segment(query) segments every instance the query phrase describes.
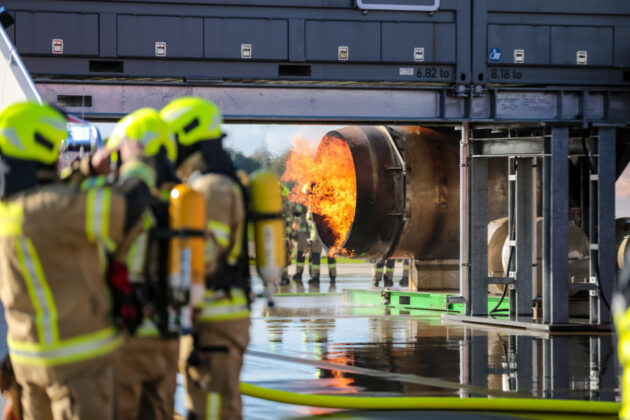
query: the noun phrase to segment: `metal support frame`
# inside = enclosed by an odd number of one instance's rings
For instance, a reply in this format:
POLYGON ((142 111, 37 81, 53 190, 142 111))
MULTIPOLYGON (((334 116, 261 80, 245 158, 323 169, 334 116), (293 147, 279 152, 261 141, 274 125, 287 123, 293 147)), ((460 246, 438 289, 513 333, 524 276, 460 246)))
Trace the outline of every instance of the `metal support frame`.
POLYGON ((551 287, 551 137, 544 137, 544 144, 543 171, 543 193, 542 201, 543 221, 542 250, 543 254, 542 269, 542 274, 543 278, 542 285, 542 304, 543 322, 548 325, 551 321, 551 287))
MULTIPOLYGON (((467 304, 466 316, 444 314, 445 319, 548 331, 606 330, 610 328, 610 315, 608 307, 613 291, 615 275, 615 246, 614 189, 617 168, 609 162, 616 162, 615 127, 599 127, 597 139, 593 138, 590 146, 593 171, 591 175, 590 214, 591 248, 592 252, 591 283, 570 283, 568 267, 569 247, 569 155, 584 155, 584 149, 579 138, 569 138, 569 125, 555 125, 542 131, 531 131, 531 136, 520 134, 517 130, 515 136, 500 137, 491 131, 487 137, 472 136, 466 124, 462 134, 460 165, 460 180, 462 184, 460 212, 460 225, 462 232, 460 247, 460 291, 467 304), (499 156, 508 157, 508 225, 516 228, 509 238, 509 245, 514 247, 510 266, 505 278, 489 278, 487 273, 488 173, 488 159, 499 156), (542 258, 543 287, 542 292, 542 324, 532 322, 533 310, 533 280, 536 263, 536 162, 542 162, 542 213, 543 217, 542 258), (510 291, 510 318, 488 317, 487 298, 487 286, 492 281, 507 285, 510 291), (569 290, 588 290, 591 295, 590 323, 569 322, 569 290), (515 145, 510 152, 510 141, 515 145)), ((488 130, 487 126, 479 126, 480 133, 488 130)))
POLYGON ((551 231, 544 236, 550 238, 550 293, 543 296, 543 301, 551 299, 549 303, 544 303, 543 308, 548 307, 550 312, 549 322, 553 324, 565 324, 569 322, 568 303, 568 163, 568 143, 569 131, 568 127, 553 127, 551 143, 551 165, 548 179, 544 179, 544 186, 551 191, 544 196, 549 196, 550 204, 550 224, 544 226, 551 231))
POLYGON ((599 300, 599 323, 611 323, 610 307, 615 283, 616 267, 615 231, 615 198, 616 164, 616 133, 614 128, 599 128, 599 137, 597 166, 598 170, 598 255, 600 294, 603 293, 599 300))
POLYGON ((488 190, 487 186, 488 172, 488 159, 476 157, 470 160, 471 186, 468 201, 470 208, 470 215, 469 232, 471 267, 470 271, 469 300, 467 315, 488 316, 487 294, 488 286, 488 249, 487 245, 488 203, 488 190))
POLYGON ((515 313, 517 318, 523 316, 529 317, 533 316, 532 303, 532 293, 533 275, 532 271, 533 251, 533 241, 534 217, 532 172, 533 158, 519 158, 516 179, 516 204, 515 208, 516 230, 516 260, 515 305, 515 313))
POLYGON ((469 125, 466 121, 461 128, 460 155, 460 231, 460 294, 466 302, 470 297, 469 281, 470 277, 470 243, 469 228, 470 218, 468 200, 470 194, 469 189, 470 170, 469 163, 469 150, 470 130, 469 125))

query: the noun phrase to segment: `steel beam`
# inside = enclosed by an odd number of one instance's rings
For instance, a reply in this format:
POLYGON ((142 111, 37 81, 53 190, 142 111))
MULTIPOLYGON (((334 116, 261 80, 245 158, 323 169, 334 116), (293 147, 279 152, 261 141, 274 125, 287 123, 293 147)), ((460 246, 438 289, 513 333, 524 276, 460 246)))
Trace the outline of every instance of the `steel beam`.
POLYGON ((589 166, 589 180, 588 184, 589 198, 589 210, 588 214, 589 232, 589 282, 595 286, 597 290, 589 291, 589 322, 596 324, 600 322, 600 315, 601 297, 599 291, 599 264, 598 247, 599 237, 598 233, 599 229, 598 218, 599 207, 598 203, 599 199, 599 184, 597 172, 598 168, 598 137, 591 135, 589 139, 589 143, 590 151, 587 157, 589 166))
POLYGON ((487 245, 488 203, 488 163, 487 158, 476 158, 470 160, 471 168, 471 191, 469 199, 470 213, 470 252, 471 256, 470 296, 467 315, 487 316, 488 312, 487 298, 488 294, 488 249, 487 245))
POLYGON ((547 137, 544 140, 543 175, 543 183, 542 181, 543 193, 542 203, 543 211, 543 226, 542 249, 543 253, 542 268, 542 274, 543 278, 541 296, 542 294, 543 316, 543 322, 547 324, 551 322, 551 138, 547 137))
MULTIPOLYGON (((517 250, 515 241, 516 235, 515 223, 516 203, 516 164, 517 160, 514 156, 508 157, 508 230, 509 250, 511 258, 509 260, 506 276, 513 279, 515 282, 516 260, 516 254, 517 250)), ((512 284, 508 286, 509 296, 509 315, 512 320, 516 315, 516 287, 512 284)))
POLYGON ((550 320, 551 324, 568 323, 568 160, 568 127, 553 127, 552 131, 551 154, 551 171, 550 175, 551 189, 551 195, 550 199, 551 207, 551 285, 550 289, 551 293, 551 316, 550 320))
POLYGON ((600 300, 605 304, 600 306, 600 314, 599 319, 600 323, 609 323, 611 319, 609 306, 612 298, 616 276, 615 216, 616 146, 615 128, 599 128, 598 177, 598 226, 599 282, 603 295, 600 300))
POLYGON ((460 211, 459 215, 460 219, 460 271, 459 275, 460 285, 460 295, 468 302, 470 298, 469 280, 470 276, 470 248, 469 225, 470 216, 469 211, 469 179, 470 175, 469 160, 469 150, 470 130, 469 125, 466 121, 461 128, 460 153, 460 211))
POLYGON ((516 281, 515 285, 516 291, 516 314, 517 318, 521 316, 531 317, 533 315, 532 306, 532 283, 533 275, 532 271, 533 251, 534 213, 533 200, 533 173, 532 169, 533 163, 533 158, 520 158, 518 161, 518 167, 516 173, 516 210, 515 214, 516 224, 516 281))
MULTIPOLYGON (((91 119, 117 119, 141 107, 147 106, 159 109, 175 98, 182 96, 199 96, 213 100, 220 106, 226 121, 265 122, 367 122, 416 123, 424 121, 460 122, 469 120, 513 122, 517 124, 540 126, 540 121, 563 121, 577 123, 583 123, 580 105, 580 88, 568 95, 566 90, 550 92, 532 89, 490 89, 495 94, 471 98, 473 111, 469 117, 466 111, 467 98, 450 95, 450 88, 412 84, 390 85, 381 83, 320 81, 307 84, 294 81, 277 81, 261 80, 250 83, 225 82, 221 80, 197 79, 188 81, 152 79, 113 79, 107 83, 100 80, 58 81, 40 78, 35 81, 43 99, 48 103, 59 104, 61 96, 89 96, 93 106, 64 106, 65 111, 91 119), (506 112, 492 112, 498 108, 506 112), (558 109, 568 110, 559 114, 558 109)), ((588 97, 601 99, 591 104, 587 98, 585 107, 599 109, 593 121, 626 122, 630 116, 630 92, 621 89, 615 92, 591 90, 588 97), (608 119, 603 119, 605 109, 611 109, 608 119)), ((176 66, 178 62, 160 61, 161 68, 167 64, 176 66)), ((528 153, 529 148, 538 146, 531 144, 520 152, 528 153)), ((71 68, 73 58, 63 58, 71 68)), ((513 142, 512 147, 522 147, 513 142)))

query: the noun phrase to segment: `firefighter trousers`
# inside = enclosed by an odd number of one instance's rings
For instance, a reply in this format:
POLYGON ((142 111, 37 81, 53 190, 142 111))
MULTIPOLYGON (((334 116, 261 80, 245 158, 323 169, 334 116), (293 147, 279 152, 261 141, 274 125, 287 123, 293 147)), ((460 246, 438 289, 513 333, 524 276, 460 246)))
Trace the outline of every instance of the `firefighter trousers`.
MULTIPOLYGON (((188 418, 197 420, 206 419, 213 419, 230 420, 242 418, 242 404, 239 386, 241 369, 243 362, 243 356, 249 340, 249 330, 250 322, 249 317, 230 321, 204 324, 200 329, 201 343, 208 343, 200 346, 202 357, 196 366, 185 365, 186 381, 186 407, 188 411, 188 418)), ((193 346, 192 338, 188 335, 181 343, 181 361, 191 353, 193 346)))
POLYGON ((118 352, 116 358, 116 381, 118 401, 118 419, 123 420, 148 419, 173 419, 174 405, 174 396, 176 388, 176 379, 179 350, 179 340, 175 338, 145 337, 131 337, 118 352))
MULTIPOLYGON (((22 406, 25 420, 78 420, 82 419, 107 420, 114 420, 114 380, 113 357, 109 355, 81 363, 81 370, 69 375, 58 375, 53 372, 50 377, 58 376, 64 378, 60 381, 52 380, 40 381, 28 378, 29 374, 22 375, 20 370, 29 368, 25 366, 15 367, 17 381, 22 387, 22 406)), ((64 367, 57 367, 50 370, 64 370, 64 367)))

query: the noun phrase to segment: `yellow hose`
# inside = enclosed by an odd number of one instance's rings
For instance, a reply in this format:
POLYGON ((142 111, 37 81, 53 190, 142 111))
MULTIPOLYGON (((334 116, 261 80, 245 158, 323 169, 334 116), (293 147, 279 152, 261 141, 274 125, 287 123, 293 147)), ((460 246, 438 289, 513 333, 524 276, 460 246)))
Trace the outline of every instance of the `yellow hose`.
POLYGON ((493 399, 481 398, 435 397, 363 397, 302 394, 265 388, 242 382, 240 386, 242 394, 257 398, 289 404, 342 409, 387 410, 436 410, 459 411, 491 411, 531 413, 559 413, 601 415, 614 415, 619 412, 620 404, 615 402, 539 399, 507 398, 497 398, 493 399))

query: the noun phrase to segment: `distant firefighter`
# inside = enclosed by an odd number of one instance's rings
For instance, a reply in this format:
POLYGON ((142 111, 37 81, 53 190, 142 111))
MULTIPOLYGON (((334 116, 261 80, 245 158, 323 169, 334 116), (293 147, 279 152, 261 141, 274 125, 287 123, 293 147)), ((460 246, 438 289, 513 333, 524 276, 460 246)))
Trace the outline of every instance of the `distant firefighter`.
MULTIPOLYGON (((388 260, 377 263, 373 265, 372 278, 373 286, 378 287, 382 278, 384 287, 393 287, 393 281, 396 259, 388 259, 388 260)), ((408 286, 409 276, 409 259, 403 259, 403 273, 399 284, 402 288, 408 286)))
MULTIPOLYGON (((319 286, 320 280, 320 266, 322 247, 320 240, 317 235, 316 227, 313 218, 313 214, 309 211, 307 215, 308 228, 310 233, 308 242, 310 247, 310 263, 309 268, 310 274, 309 285, 314 286, 319 286)), ((328 271, 330 282, 330 289, 334 290, 336 286, 336 278, 337 274, 336 267, 336 258, 327 255, 328 271)))

